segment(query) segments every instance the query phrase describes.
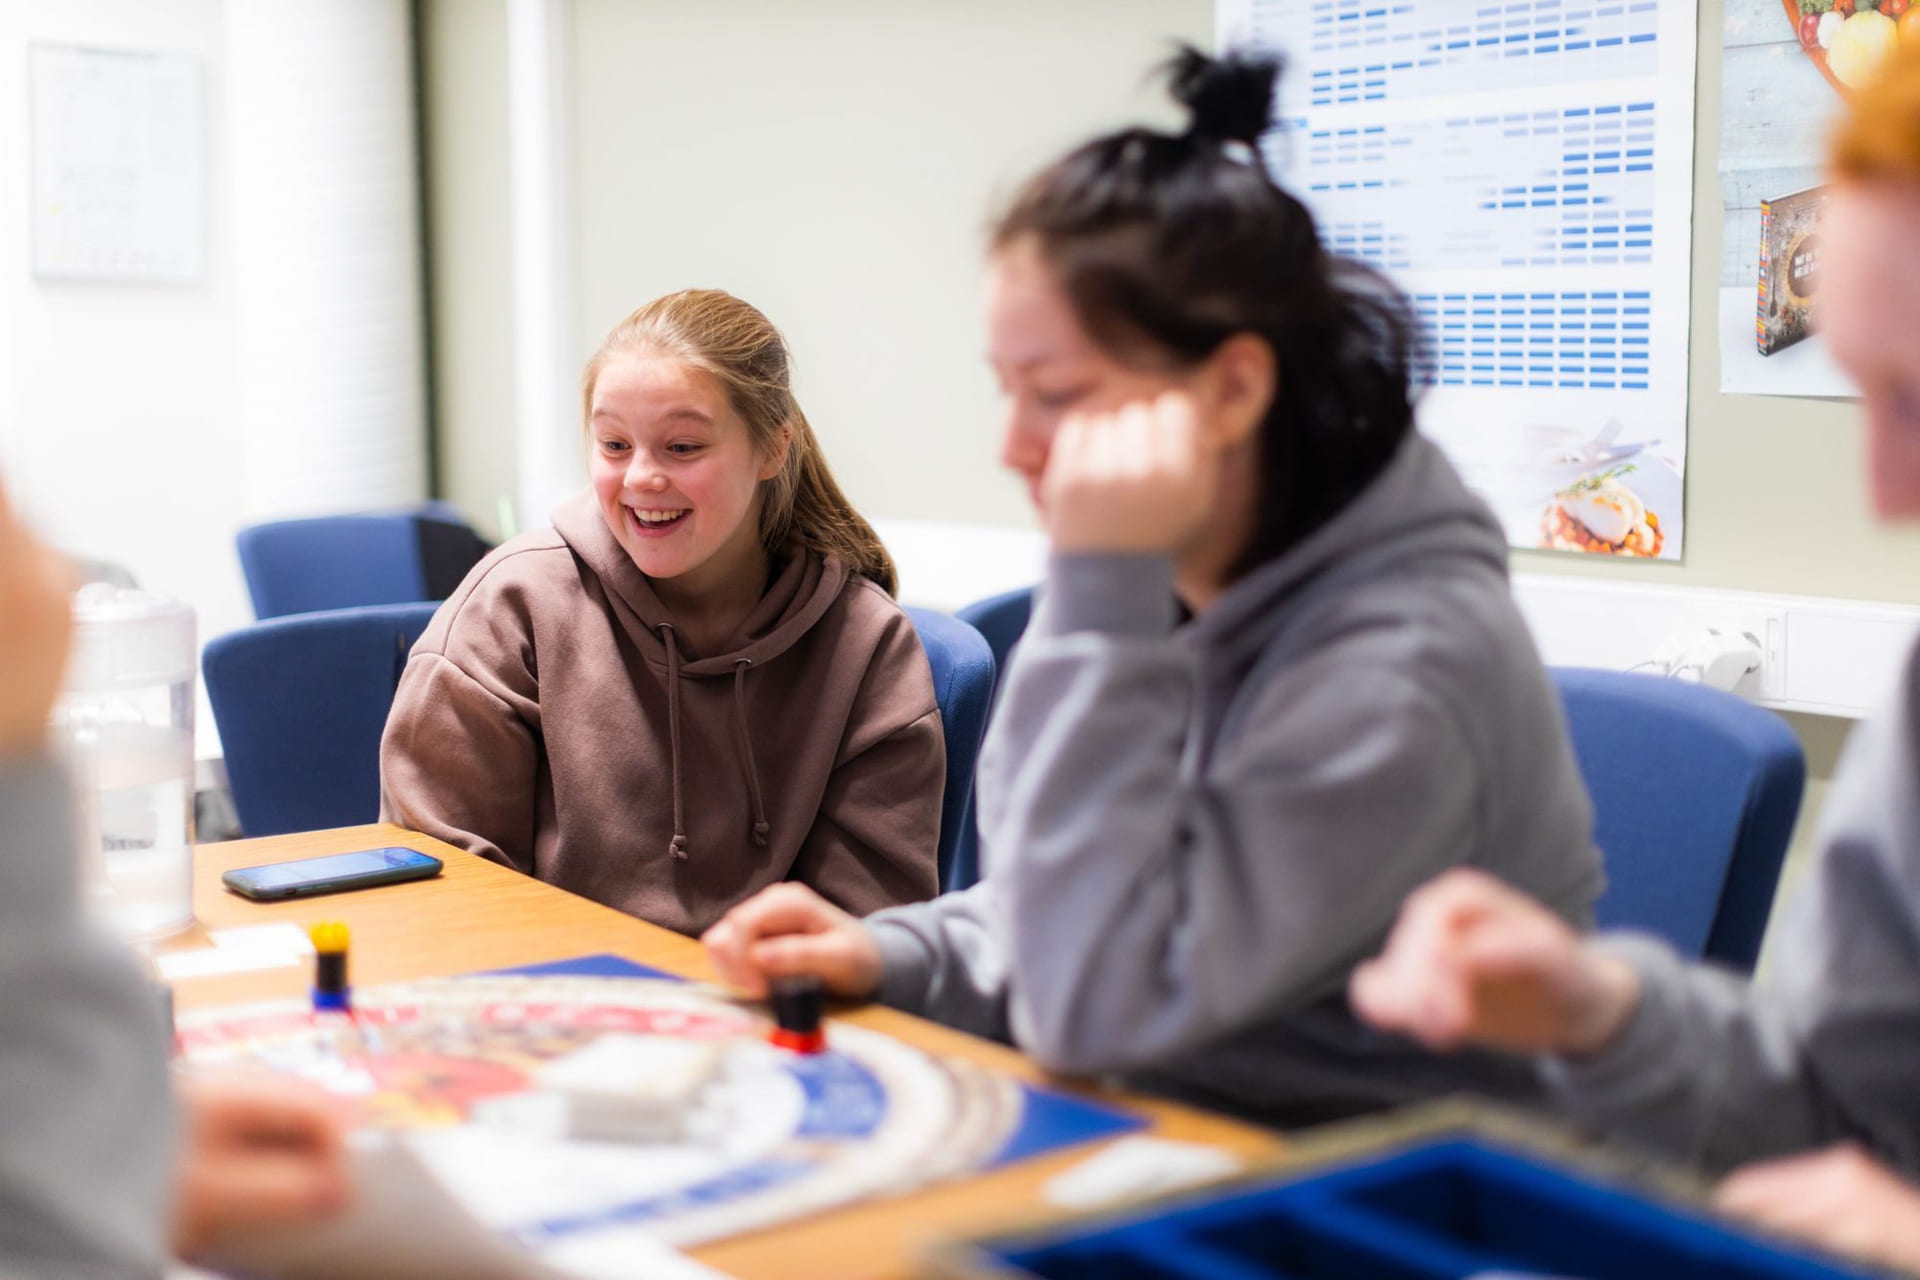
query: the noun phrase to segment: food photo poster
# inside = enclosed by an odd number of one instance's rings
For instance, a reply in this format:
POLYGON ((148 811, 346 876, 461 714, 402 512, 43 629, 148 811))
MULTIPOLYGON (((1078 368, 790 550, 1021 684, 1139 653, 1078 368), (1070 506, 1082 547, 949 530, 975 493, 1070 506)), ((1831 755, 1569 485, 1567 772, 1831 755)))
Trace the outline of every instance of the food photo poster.
POLYGON ((1825 397, 1854 397, 1858 389, 1837 366, 1818 327, 1824 147, 1847 95, 1866 83, 1898 45, 1920 43, 1920 10, 1909 0, 1724 0, 1721 134, 1718 167, 1723 203, 1721 256, 1717 307, 1723 393, 1825 397))

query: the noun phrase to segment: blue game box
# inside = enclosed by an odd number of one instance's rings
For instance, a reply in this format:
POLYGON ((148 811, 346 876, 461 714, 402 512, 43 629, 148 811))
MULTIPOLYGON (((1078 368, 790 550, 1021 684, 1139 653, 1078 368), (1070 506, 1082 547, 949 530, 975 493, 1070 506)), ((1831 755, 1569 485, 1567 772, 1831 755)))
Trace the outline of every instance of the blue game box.
POLYGON ((993 1235, 943 1244, 923 1258, 923 1280, 1495 1280, 1665 1280, 1807 1280, 1885 1275, 1744 1230, 1706 1209, 1704 1184, 1621 1149, 1582 1141, 1532 1118, 1477 1102, 1453 1101, 1310 1132, 1274 1163, 1210 1186, 1086 1215, 1055 1217, 993 1235))

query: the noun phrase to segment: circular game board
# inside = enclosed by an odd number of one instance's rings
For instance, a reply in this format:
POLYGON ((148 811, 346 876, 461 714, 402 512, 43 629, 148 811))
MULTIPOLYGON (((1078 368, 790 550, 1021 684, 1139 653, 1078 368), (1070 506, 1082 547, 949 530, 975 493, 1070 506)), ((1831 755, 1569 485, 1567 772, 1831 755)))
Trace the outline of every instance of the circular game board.
POLYGON ((824 1054, 797 1056, 767 1044, 768 1019, 754 1007, 693 983, 641 978, 513 975, 449 978, 357 991, 354 1023, 317 1021, 302 1000, 184 1014, 177 1023, 180 1052, 193 1063, 251 1064, 302 1076, 353 1102, 362 1125, 398 1132, 455 1198, 484 1223, 534 1249, 596 1230, 637 1228, 674 1245, 689 1245, 980 1168, 1000 1151, 1022 1115, 1020 1086, 957 1060, 934 1057, 876 1032, 833 1022, 824 1054), (528 1119, 543 1067, 610 1036, 699 1042, 715 1046, 719 1066, 686 1115, 686 1131, 667 1141, 586 1141, 528 1119))

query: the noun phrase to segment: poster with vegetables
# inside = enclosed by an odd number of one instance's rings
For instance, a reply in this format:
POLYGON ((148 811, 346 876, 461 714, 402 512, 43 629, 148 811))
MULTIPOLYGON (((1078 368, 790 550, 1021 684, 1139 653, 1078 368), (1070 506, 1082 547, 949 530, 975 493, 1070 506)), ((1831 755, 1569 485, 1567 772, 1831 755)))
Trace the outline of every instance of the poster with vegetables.
MULTIPOLYGON (((1632 560, 1676 560, 1683 552, 1697 5, 1680 0, 1383 0, 1331 5, 1322 0, 1215 0, 1219 44, 1271 47, 1288 60, 1273 130, 1262 144, 1271 171, 1312 208, 1328 248, 1382 269, 1408 293, 1427 340, 1418 368, 1421 426, 1496 512, 1513 547, 1632 560)), ((1749 273, 1747 321, 1752 344, 1753 282, 1749 273)))
POLYGON ((1920 42, 1920 10, 1909 0, 1725 0, 1721 142, 1718 166, 1723 201, 1721 258, 1717 301, 1722 390, 1730 393, 1830 397, 1853 396, 1857 389, 1834 361, 1819 330, 1820 215, 1825 203, 1822 166, 1824 144, 1847 95, 1870 79, 1887 56, 1903 43, 1920 42))

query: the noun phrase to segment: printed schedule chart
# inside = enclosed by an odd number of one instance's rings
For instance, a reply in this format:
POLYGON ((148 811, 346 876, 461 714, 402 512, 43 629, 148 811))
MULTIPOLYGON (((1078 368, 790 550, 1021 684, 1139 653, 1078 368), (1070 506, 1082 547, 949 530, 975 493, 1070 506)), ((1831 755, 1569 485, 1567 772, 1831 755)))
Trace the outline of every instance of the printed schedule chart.
POLYGON ((1306 32, 1296 47, 1316 61, 1309 77, 1312 106, 1449 93, 1466 78, 1497 77, 1503 85, 1537 87, 1577 80, 1655 74, 1657 53, 1656 0, 1596 4, 1543 0, 1505 4, 1465 4, 1434 0, 1329 7, 1279 0, 1253 4, 1254 20, 1270 32, 1306 32))
POLYGON ((1664 0, 1404 0, 1336 5, 1298 0, 1217 0, 1219 46, 1270 49, 1285 58, 1275 121, 1261 148, 1270 172, 1313 211, 1328 249, 1386 273, 1409 296, 1424 339, 1413 372, 1423 391, 1419 420, 1498 512, 1515 546, 1541 546, 1542 515, 1567 488, 1600 483, 1580 462, 1635 455, 1632 463, 1604 477, 1661 506, 1664 558, 1680 555, 1685 454, 1695 5, 1664 0))

